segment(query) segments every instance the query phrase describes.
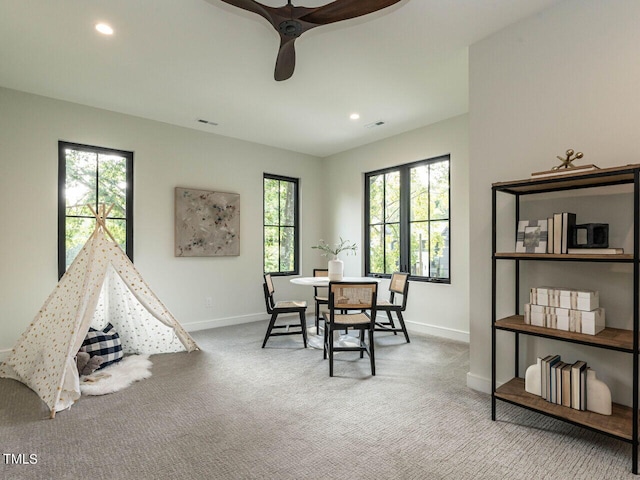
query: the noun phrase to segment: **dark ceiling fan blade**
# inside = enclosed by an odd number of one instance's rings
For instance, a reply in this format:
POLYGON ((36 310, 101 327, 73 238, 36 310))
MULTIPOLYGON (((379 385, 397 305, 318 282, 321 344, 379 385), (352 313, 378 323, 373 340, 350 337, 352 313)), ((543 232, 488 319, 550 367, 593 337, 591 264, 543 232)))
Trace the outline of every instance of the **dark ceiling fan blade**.
POLYGON ((397 3, 402 0, 337 0, 326 5, 317 8, 312 12, 301 17, 300 20, 317 25, 323 25, 341 21, 372 13, 397 3))
POLYGON ((286 80, 292 76, 295 68, 295 48, 294 46, 296 37, 288 37, 284 35, 281 35, 281 42, 275 66, 274 77, 276 81, 281 81, 286 80))
POLYGON ((275 9, 271 7, 262 4, 254 0, 220 0, 223 2, 247 11, 255 13, 267 19, 270 23, 274 24, 273 15, 275 9))
MULTIPOLYGON (((294 6, 291 0, 287 0, 287 4, 280 7, 271 7, 254 0, 218 0, 241 9, 257 14, 267 19, 280 35, 281 41, 275 68, 274 77, 276 81, 286 80, 292 76, 295 68, 295 50, 294 45, 295 39, 307 31, 318 26, 332 23, 369 14, 390 6, 402 0, 337 0, 320 7, 313 8, 294 6)), ((217 0, 205 0, 212 3, 217 0)))

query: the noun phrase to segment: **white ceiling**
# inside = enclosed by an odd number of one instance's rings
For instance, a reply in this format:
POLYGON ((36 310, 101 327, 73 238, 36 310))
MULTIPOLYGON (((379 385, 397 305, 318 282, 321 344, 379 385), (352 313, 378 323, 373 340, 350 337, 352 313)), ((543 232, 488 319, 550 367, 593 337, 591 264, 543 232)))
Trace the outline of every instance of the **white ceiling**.
MULTIPOLYGON (((560 0, 407 0, 370 15, 313 29, 296 40, 297 66, 292 78, 278 83, 272 78, 280 38, 264 18, 215 0, 0 0, 0 86, 56 98, 322 157, 468 112, 467 46, 512 23, 544 9, 560 0), (96 33, 93 26, 100 21, 109 22, 116 32, 108 38, 96 33), (364 125, 383 120, 385 125, 368 129, 364 125), (199 124, 198 118, 217 122, 218 126, 199 124), (361 113, 358 122, 348 119, 352 112, 361 113)), ((312 7, 326 4, 329 0, 300 0, 301 5, 312 7)), ((283 6, 287 0, 263 0, 264 5, 283 6)))

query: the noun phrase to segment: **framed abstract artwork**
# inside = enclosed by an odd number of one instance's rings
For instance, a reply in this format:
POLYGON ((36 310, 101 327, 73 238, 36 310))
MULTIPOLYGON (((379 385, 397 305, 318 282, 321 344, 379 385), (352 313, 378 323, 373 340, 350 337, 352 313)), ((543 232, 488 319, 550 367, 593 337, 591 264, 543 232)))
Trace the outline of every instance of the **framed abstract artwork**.
POLYGON ((240 252, 240 194, 217 192, 187 188, 175 187, 175 257, 217 256, 238 256, 240 252))
POLYGON ((548 234, 547 227, 547 219, 543 220, 532 220, 534 221, 525 220, 519 221, 516 242, 516 252, 537 253, 546 253, 547 249, 548 234))

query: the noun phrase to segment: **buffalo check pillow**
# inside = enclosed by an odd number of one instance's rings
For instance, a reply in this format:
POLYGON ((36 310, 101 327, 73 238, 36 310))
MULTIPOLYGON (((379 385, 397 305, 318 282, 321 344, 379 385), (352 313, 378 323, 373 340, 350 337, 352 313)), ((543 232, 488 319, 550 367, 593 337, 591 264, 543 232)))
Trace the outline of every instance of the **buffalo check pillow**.
POLYGON ((123 358, 123 353, 121 341, 119 336, 112 325, 109 323, 101 330, 90 328, 82 345, 83 349, 91 356, 101 356, 104 360, 99 369, 117 362, 123 358))

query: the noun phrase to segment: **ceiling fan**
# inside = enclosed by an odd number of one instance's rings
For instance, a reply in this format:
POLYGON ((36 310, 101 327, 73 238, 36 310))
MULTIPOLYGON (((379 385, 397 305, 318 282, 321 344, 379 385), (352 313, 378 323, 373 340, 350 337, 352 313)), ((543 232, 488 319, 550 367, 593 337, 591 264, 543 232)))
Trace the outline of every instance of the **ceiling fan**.
MULTIPOLYGON (((234 6, 260 15, 270 22, 280 36, 280 45, 275 68, 274 77, 276 81, 282 81, 291 77, 295 67, 295 52, 294 45, 295 39, 312 28, 369 14, 397 3, 402 0, 336 0, 323 6, 312 8, 292 5, 291 0, 288 0, 287 5, 279 7, 272 7, 264 5, 254 0, 220 0, 234 6)), ((212 0, 206 0, 212 3, 212 0)))

